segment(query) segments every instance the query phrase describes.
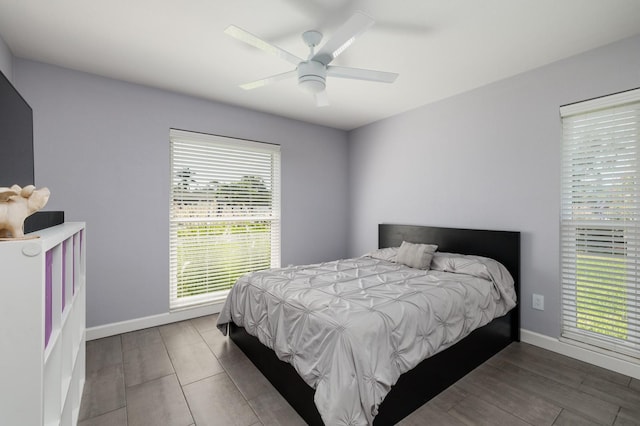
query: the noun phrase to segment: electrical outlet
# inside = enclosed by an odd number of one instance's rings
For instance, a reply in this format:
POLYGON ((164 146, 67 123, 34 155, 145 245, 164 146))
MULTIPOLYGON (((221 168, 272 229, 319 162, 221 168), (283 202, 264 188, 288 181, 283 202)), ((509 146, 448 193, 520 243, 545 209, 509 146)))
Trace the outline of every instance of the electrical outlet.
POLYGON ((534 309, 543 311, 544 309, 544 296, 539 294, 533 294, 532 297, 532 308, 534 309))

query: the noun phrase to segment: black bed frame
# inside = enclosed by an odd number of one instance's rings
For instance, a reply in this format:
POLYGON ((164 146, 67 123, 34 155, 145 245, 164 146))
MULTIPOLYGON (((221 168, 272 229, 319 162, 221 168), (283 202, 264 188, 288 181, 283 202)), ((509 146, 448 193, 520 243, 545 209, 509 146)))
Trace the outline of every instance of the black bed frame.
MULTIPOLYGON (((519 304, 509 313, 474 331, 455 345, 423 361, 415 368, 403 374, 379 407, 379 412, 374 421, 374 425, 390 425, 395 424, 511 343, 520 340, 520 312, 519 304)), ((520 299, 520 232, 496 231, 402 225, 379 224, 379 248, 399 246, 403 242, 438 244, 438 251, 485 256, 498 260, 509 270, 515 281, 516 293, 520 299)), ((314 390, 303 381, 291 365, 278 359, 273 351, 260 343, 258 339, 248 334, 243 328, 230 323, 229 332, 231 338, 309 425, 322 425, 323 423, 314 403, 314 390)))

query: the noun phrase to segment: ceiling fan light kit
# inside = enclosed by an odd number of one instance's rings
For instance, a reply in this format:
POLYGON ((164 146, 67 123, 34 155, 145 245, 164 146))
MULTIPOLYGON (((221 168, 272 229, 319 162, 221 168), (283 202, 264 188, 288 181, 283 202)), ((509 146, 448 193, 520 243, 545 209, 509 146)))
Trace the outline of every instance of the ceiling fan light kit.
POLYGON ((297 69, 298 75, 298 85, 306 91, 314 94, 325 90, 326 84, 326 67, 320 63, 312 60, 308 61, 304 61, 299 64, 297 69))
POLYGON ((239 87, 249 90, 268 85, 297 75, 299 87, 308 92, 314 94, 317 106, 325 106, 329 104, 326 92, 326 79, 327 75, 338 78, 344 78, 389 83, 393 83, 399 74, 386 72, 346 67, 337 67, 329 65, 332 61, 348 48, 359 35, 374 24, 374 19, 361 12, 357 12, 342 25, 316 54, 315 47, 319 45, 323 36, 319 31, 314 30, 306 31, 301 35, 310 50, 308 59, 304 60, 238 27, 231 25, 226 29, 225 33, 241 41, 296 65, 296 70, 279 74, 263 79, 243 84, 239 87))

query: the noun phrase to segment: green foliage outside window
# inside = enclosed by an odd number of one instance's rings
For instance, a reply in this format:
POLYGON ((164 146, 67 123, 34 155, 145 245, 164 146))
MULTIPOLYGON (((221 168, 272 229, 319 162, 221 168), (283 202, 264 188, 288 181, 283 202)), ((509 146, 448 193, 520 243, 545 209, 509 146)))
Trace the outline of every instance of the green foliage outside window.
POLYGON ((625 262, 614 261, 607 257, 581 253, 577 257, 576 297, 577 309, 576 319, 578 328, 621 339, 627 339, 627 330, 628 324, 627 309, 626 266, 625 262), (597 300, 593 298, 594 293, 598 295, 597 300))
POLYGON ((221 182, 217 181, 199 182, 195 172, 185 168, 176 173, 175 188, 174 206, 176 217, 186 219, 177 225, 177 298, 226 290, 232 287, 239 277, 246 273, 271 267, 271 221, 257 218, 270 214, 272 194, 262 178, 257 176, 245 176, 235 181, 221 182), (237 262, 239 258, 244 259, 243 263, 237 262))

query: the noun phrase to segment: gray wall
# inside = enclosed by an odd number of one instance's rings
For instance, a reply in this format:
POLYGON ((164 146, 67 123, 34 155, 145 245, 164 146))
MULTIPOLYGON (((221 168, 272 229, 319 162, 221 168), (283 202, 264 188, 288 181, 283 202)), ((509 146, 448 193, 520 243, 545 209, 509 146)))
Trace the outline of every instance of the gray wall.
POLYGON ((523 328, 550 336, 558 336, 560 331, 559 278, 559 222, 561 125, 559 115, 559 105, 640 87, 640 36, 582 54, 364 127, 350 132, 350 255, 360 254, 376 246, 376 227, 378 223, 403 223, 455 227, 513 230, 522 231, 522 271, 523 297, 522 322, 523 328), (531 310, 531 293, 539 293, 545 296, 545 312, 531 310))
POLYGON ((13 58, 12 54, 10 50, 2 38, 0 36, 0 71, 12 82, 13 70, 13 58))
POLYGON ((47 209, 65 210, 67 221, 87 221, 88 244, 87 269, 87 323, 90 327, 168 312, 169 295, 168 247, 169 207, 169 128, 176 128, 282 144, 282 265, 309 263, 339 258, 346 256, 348 211, 347 136, 344 132, 110 79, 16 58, 14 62, 14 82, 34 110, 35 177, 37 186, 48 186, 52 193, 47 209))

